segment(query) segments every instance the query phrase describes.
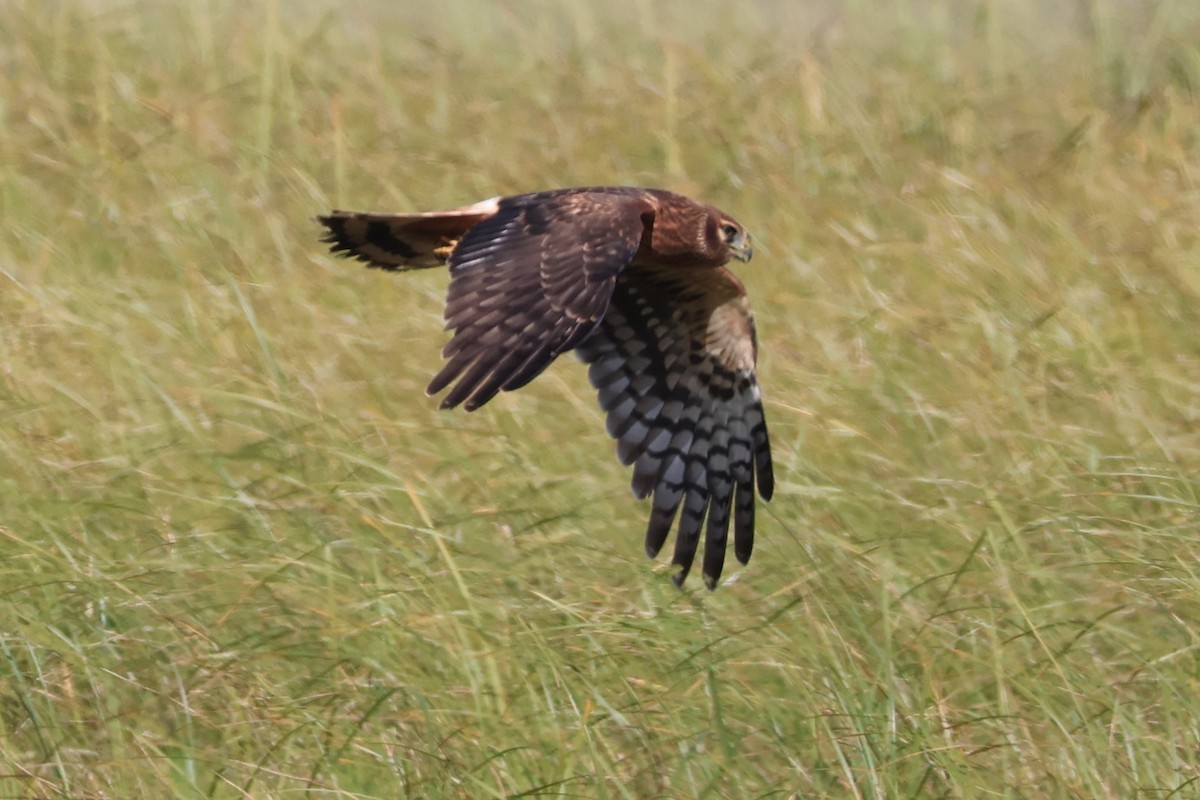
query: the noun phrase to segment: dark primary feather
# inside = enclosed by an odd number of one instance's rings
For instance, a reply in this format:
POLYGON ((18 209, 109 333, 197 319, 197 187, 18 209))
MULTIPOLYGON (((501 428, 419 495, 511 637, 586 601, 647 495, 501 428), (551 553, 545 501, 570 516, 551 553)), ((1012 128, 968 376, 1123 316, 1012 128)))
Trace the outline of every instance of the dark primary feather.
POLYGON ((773 494, 773 474, 766 426, 754 372, 752 342, 737 342, 751 323, 735 279, 699 278, 678 270, 633 268, 619 276, 608 312, 597 330, 577 348, 606 413, 609 433, 617 439, 620 461, 634 465, 633 491, 639 498, 653 493, 652 510, 646 534, 646 550, 651 557, 659 552, 678 516, 674 563, 680 568, 675 579, 680 584, 689 573, 705 529, 704 581, 712 589, 722 572, 731 515, 733 520, 735 557, 744 565, 752 553, 754 529, 754 487, 765 500, 773 494), (734 345, 728 352, 713 349, 724 336, 734 345), (713 312, 733 310, 716 319, 713 312))

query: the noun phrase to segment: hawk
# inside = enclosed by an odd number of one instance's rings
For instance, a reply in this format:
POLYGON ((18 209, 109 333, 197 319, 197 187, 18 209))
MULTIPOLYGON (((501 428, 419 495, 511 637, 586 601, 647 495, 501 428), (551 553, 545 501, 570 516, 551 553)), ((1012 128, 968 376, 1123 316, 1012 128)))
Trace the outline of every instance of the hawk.
POLYGON ((654 496, 644 544, 651 559, 659 553, 677 516, 673 580, 680 587, 691 569, 704 527, 703 580, 711 591, 722 573, 731 518, 736 559, 746 565, 753 549, 756 491, 766 501, 773 493, 772 459, 756 373, 756 334, 744 286, 724 265, 732 259, 751 260, 751 238, 737 221, 714 207, 668 191, 627 187, 592 187, 553 190, 491 199, 447 211, 401 214, 336 211, 318 218, 332 251, 395 272, 449 264, 450 279, 445 310, 446 328, 454 332, 443 351, 445 364, 428 386, 430 396, 448 388, 440 408, 478 409, 499 392, 524 387, 562 353, 573 350, 586 364, 622 464, 633 466, 632 490, 638 498, 654 496))

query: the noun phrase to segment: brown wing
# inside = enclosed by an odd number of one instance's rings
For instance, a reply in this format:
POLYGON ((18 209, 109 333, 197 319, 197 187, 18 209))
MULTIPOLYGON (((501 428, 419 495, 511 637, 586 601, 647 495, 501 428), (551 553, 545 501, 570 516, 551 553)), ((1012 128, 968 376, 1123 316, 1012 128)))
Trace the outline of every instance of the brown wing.
POLYGON ((685 270, 633 268, 619 277, 610 307, 599 328, 577 348, 607 414, 607 430, 617 441, 621 463, 634 465, 633 492, 640 498, 653 493, 653 505, 646 536, 646 551, 652 558, 660 551, 678 511, 679 522, 673 563, 680 567, 674 582, 682 584, 694 560, 702 527, 707 519, 702 576, 709 590, 714 588, 723 568, 731 513, 733 518, 735 556, 744 565, 751 555, 754 533, 754 486, 766 501, 773 494, 773 474, 768 437, 755 370, 756 346, 752 317, 740 282, 726 269, 685 270))
POLYGON ((454 383, 440 405, 444 409, 463 404, 468 411, 480 407, 499 391, 520 388, 539 374, 560 354, 574 347, 595 328, 608 307, 618 275, 632 262, 655 208, 651 197, 639 190, 562 190, 502 199, 496 213, 473 227, 462 237, 450 257, 451 274, 445 317, 454 334, 442 353, 448 361, 426 389, 432 395, 454 383))
POLYGON ((437 266, 446 263, 454 246, 468 230, 497 212, 500 200, 493 198, 466 207, 438 212, 406 214, 382 214, 336 210, 325 216, 317 216, 316 221, 328 228, 321 241, 331 244, 331 252, 355 258, 372 266, 390 270, 404 270, 437 266))

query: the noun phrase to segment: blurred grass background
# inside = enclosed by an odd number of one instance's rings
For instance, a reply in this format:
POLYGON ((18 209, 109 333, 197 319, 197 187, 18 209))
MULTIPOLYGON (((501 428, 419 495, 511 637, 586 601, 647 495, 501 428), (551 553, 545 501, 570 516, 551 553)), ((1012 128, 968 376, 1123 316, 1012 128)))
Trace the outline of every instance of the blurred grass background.
POLYGON ((0 16, 0 797, 484 797, 1175 798, 1195 795, 1200 774, 1200 188, 1200 7, 1190 2, 971 0, 488 3, 59 2, 13 1, 0 16), (333 206, 401 211, 453 206, 497 194, 588 183, 637 183, 691 192, 733 213, 756 235, 756 260, 740 269, 756 309, 779 489, 763 513, 755 558, 710 595, 694 580, 680 593, 640 549, 646 508, 632 500, 581 367, 568 357, 529 387, 474 414, 437 412, 421 390, 439 363, 444 274, 383 275, 328 256, 309 217, 333 206))

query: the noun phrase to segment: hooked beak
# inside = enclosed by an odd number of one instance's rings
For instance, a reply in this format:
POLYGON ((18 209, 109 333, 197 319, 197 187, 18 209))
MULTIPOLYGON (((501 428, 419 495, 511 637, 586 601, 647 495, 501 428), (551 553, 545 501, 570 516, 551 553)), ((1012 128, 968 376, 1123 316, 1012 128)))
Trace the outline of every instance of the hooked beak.
POLYGON ((748 236, 740 244, 730 247, 733 257, 744 263, 749 262, 753 254, 753 249, 748 236))

